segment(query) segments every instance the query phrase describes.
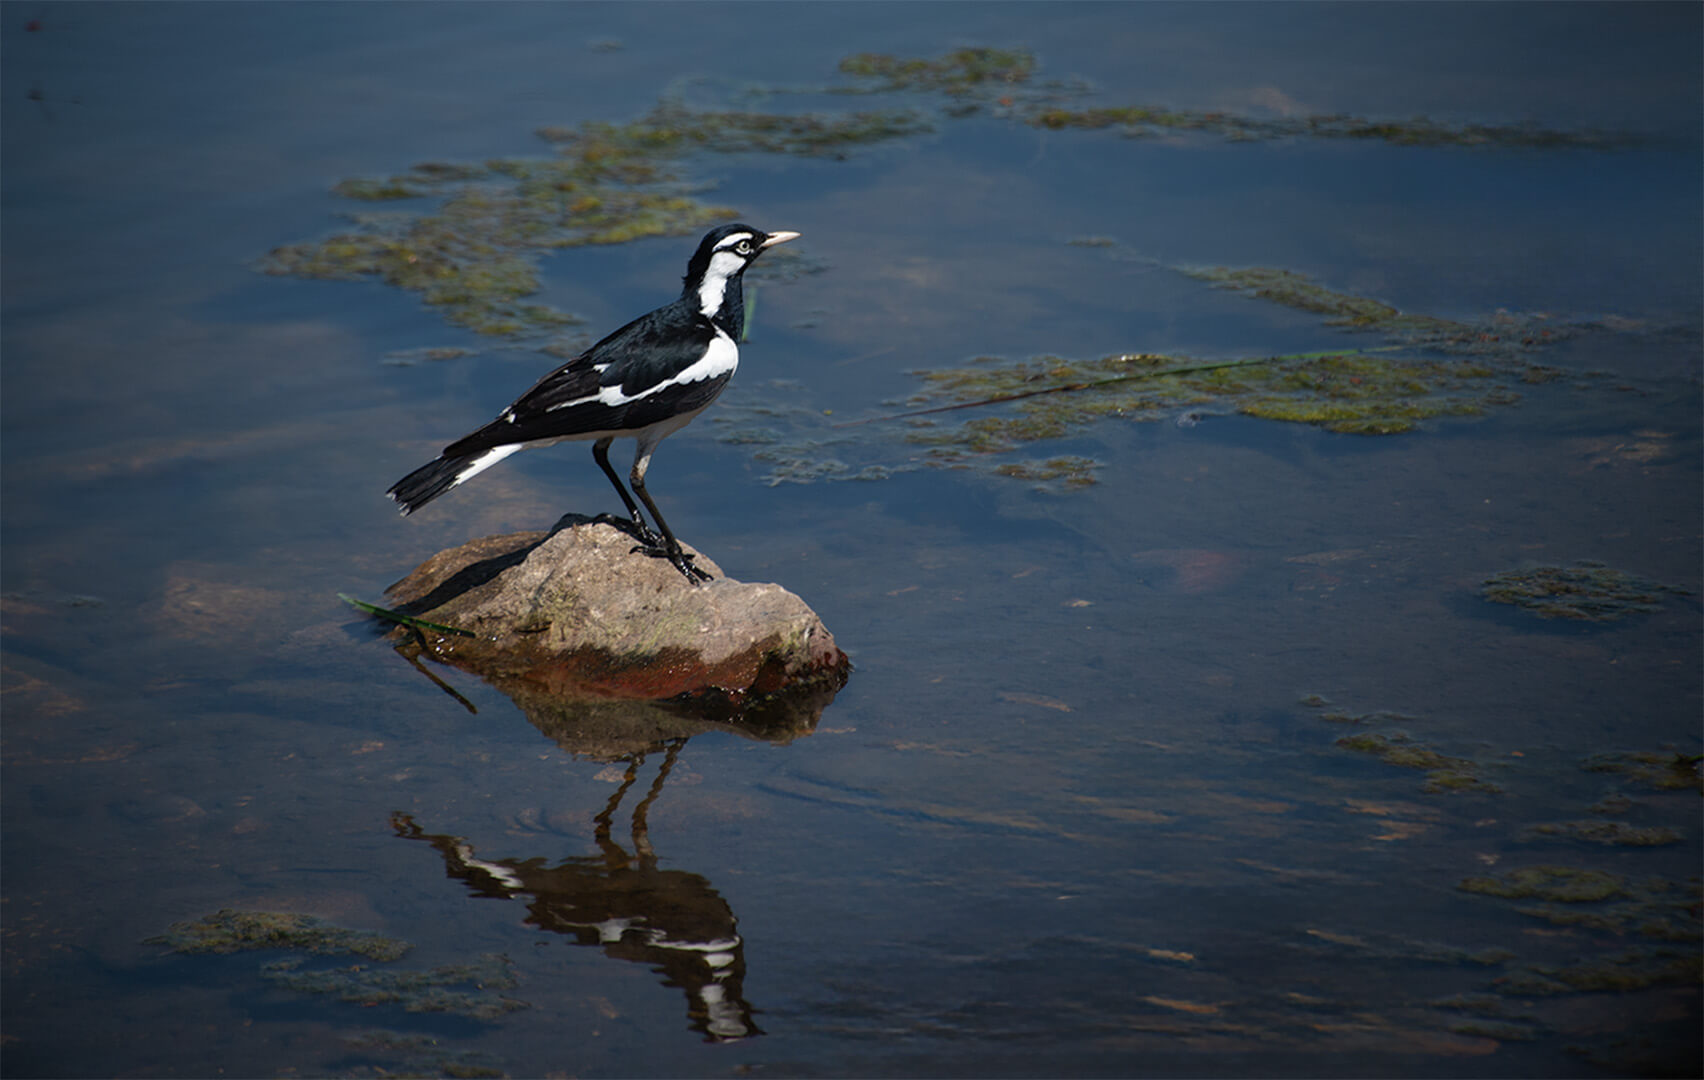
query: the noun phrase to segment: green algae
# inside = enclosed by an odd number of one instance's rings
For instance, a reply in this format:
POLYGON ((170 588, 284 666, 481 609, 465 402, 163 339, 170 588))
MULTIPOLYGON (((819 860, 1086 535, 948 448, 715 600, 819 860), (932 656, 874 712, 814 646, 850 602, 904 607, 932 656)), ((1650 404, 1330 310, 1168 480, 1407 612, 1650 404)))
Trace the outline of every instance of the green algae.
POLYGON ((359 965, 345 967, 304 969, 302 958, 291 957, 267 963, 260 971, 264 980, 300 993, 333 995, 339 1000, 367 1007, 393 1003, 412 1013, 449 1013, 482 1020, 494 1020, 511 1011, 527 1008, 528 1003, 497 993, 517 986, 510 959, 500 954, 484 954, 471 963, 445 965, 425 970, 380 969, 359 965))
POLYGON ((1508 949, 1498 947, 1475 949, 1434 941, 1409 938, 1393 934, 1362 934, 1352 935, 1310 930, 1309 935, 1320 949, 1345 950, 1368 959, 1413 961, 1446 965, 1492 967, 1501 966, 1517 955, 1508 949))
POLYGON ((1458 994, 1430 1001, 1432 1007, 1468 1013, 1478 1016, 1499 1019, 1531 1019, 1529 1017, 1512 1014, 1508 1002, 1503 998, 1493 994, 1480 993, 1476 994, 1458 994))
POLYGON ((1379 301, 1332 290, 1297 272, 1280 268, 1258 267, 1238 268, 1213 267, 1209 268, 1187 268, 1182 271, 1186 276, 1209 282, 1216 287, 1233 290, 1301 310, 1328 316, 1327 325, 1369 327, 1397 319, 1401 314, 1397 309, 1379 301))
POLYGON ((1386 764, 1398 767, 1425 771, 1427 775, 1423 790, 1432 793, 1456 793, 1460 792, 1495 793, 1502 789, 1477 775, 1478 766, 1470 760, 1446 755, 1425 746, 1400 733, 1387 734, 1363 733, 1342 737, 1335 742, 1340 748, 1377 757, 1386 764))
POLYGON ((1560 903, 1588 903, 1626 895, 1627 884, 1624 878, 1607 872, 1584 868, 1549 865, 1523 867, 1494 877, 1469 877, 1458 883, 1459 890, 1510 899, 1524 899, 1533 898, 1560 903))
POLYGON ((998 475, 1030 481, 1040 490, 1067 490, 1090 486, 1096 482, 1096 475, 1101 463, 1091 458, 1069 455, 1063 455, 1047 459, 1005 463, 995 467, 993 471, 998 475))
POLYGON ((850 463, 824 451, 832 443, 806 440, 757 451, 753 456, 756 461, 768 467, 768 471, 759 479, 768 486, 778 486, 784 483, 809 483, 831 481, 871 481, 887 479, 899 472, 908 471, 906 466, 860 465, 850 463))
POLYGON ((1491 602, 1516 606, 1533 612, 1541 618, 1604 623, 1615 622, 1634 614, 1660 611, 1665 596, 1685 594, 1685 590, 1643 579, 1597 562, 1581 560, 1570 566, 1543 566, 1499 572, 1484 580, 1480 595, 1491 602))
POLYGON ((1669 985, 1696 985, 1704 974, 1704 960, 1695 952, 1683 953, 1667 949, 1634 948, 1617 953, 1599 955, 1579 963, 1559 966, 1535 966, 1498 979, 1500 987, 1507 992, 1533 996, 1588 992, 1628 992, 1669 985))
POLYGON ((146 939, 144 943, 165 945, 174 951, 187 954, 226 954, 252 950, 287 949, 318 955, 354 954, 376 961, 394 961, 407 953, 413 945, 374 933, 340 927, 313 916, 295 913, 225 909, 199 919, 175 923, 163 934, 146 939))
POLYGON ((1039 81, 1040 66, 1026 49, 960 48, 935 58, 874 53, 858 53, 840 61, 840 72, 859 81, 859 86, 828 88, 838 93, 921 92, 942 94, 949 100, 948 115, 961 115, 966 97, 994 98, 1025 124, 1046 131, 1097 131, 1114 129, 1131 138, 1177 133, 1197 133, 1238 141, 1308 138, 1377 141, 1401 146, 1563 150, 1574 149, 1606 150, 1640 145, 1647 140, 1633 133, 1555 129, 1535 124, 1445 123, 1421 115, 1403 119, 1375 119, 1339 113, 1286 117, 1255 116, 1222 109, 1204 110, 1157 104, 1078 104, 1065 100, 1089 97, 1088 87, 1039 81))
POLYGON ((1457 884, 1459 890, 1506 900, 1529 901, 1513 908, 1517 913, 1555 926, 1610 934, 1618 938, 1634 936, 1665 942, 1698 942, 1704 935, 1700 925, 1700 881, 1677 882, 1660 877, 1636 879, 1588 867, 1541 865, 1514 869, 1497 876, 1468 877, 1457 884))
POLYGON ((957 97, 992 89, 1006 94, 1014 86, 1028 82, 1036 69, 1035 58, 1028 51, 990 48, 961 48, 936 59, 898 57, 880 53, 861 53, 846 57, 838 65, 842 73, 865 81, 865 85, 853 89, 837 88, 838 92, 870 93, 900 91, 931 91, 957 97))
POLYGON ((1263 118, 1227 112, 1172 108, 1154 105, 1122 105, 1074 109, 1055 106, 1032 109, 1025 117, 1025 123, 1048 130, 1102 130, 1116 128, 1125 136, 1140 137, 1179 132, 1205 133, 1236 141, 1306 138, 1373 140, 1404 146, 1554 149, 1618 149, 1639 145, 1645 140, 1631 133, 1560 130, 1533 125, 1447 124, 1421 116, 1406 120, 1374 120, 1341 114, 1278 118, 1263 118))
POLYGON ((389 1067, 373 1069, 372 1076, 436 1076, 454 1078, 495 1078, 507 1075, 490 1055, 474 1050, 455 1050, 444 1047, 442 1038, 433 1035, 408 1033, 379 1029, 368 1029, 346 1037, 342 1041, 350 1050, 367 1057, 382 1057, 395 1063, 389 1067))
POLYGON ((1538 1029, 1531 1026, 1507 1021, 1487 1020, 1466 1020, 1449 1025, 1448 1030, 1457 1034, 1495 1039, 1500 1042, 1515 1041, 1532 1041, 1537 1039, 1540 1033, 1538 1029))
MULTIPOLYGON (((374 208, 350 214, 348 226, 320 240, 278 247, 258 262, 266 273, 332 280, 373 280, 414 293, 450 323, 485 335, 550 339, 552 352, 577 351, 584 342, 559 336, 579 319, 533 298, 541 289, 541 260, 553 250, 691 234, 737 215, 736 208, 707 203, 695 166, 704 154, 756 154, 838 159, 859 148, 910 138, 937 128, 943 117, 913 108, 827 113, 693 108, 667 97, 639 118, 623 123, 594 120, 536 131, 551 152, 471 162, 425 162, 389 176, 349 178, 333 187, 337 195, 374 208)), ((905 440, 924 452, 904 465, 816 457, 824 438, 802 425, 763 437, 768 483, 882 478, 918 465, 977 469, 1063 491, 1090 486, 1097 472, 1088 456, 1057 455, 1012 461, 1000 457, 1027 444, 1068 437, 1107 417, 1149 421, 1175 415, 1184 427, 1220 411, 1370 436, 1406 433, 1434 418, 1472 415, 1519 400, 1514 386, 1556 377, 1554 371, 1516 358, 1569 332, 1504 313, 1482 326, 1403 312, 1386 302, 1337 291, 1284 268, 1182 268, 1181 272, 1214 285, 1324 316, 1327 325, 1382 335, 1384 344, 1317 354, 1220 360, 1124 354, 1087 361, 1045 358, 1063 384, 1032 393, 1032 361, 979 360, 966 380, 927 371, 913 405, 966 409, 1021 396, 1021 405, 954 425, 931 421, 910 428, 905 440), (1162 362, 1172 370, 1129 373, 1132 359, 1162 362)), ((1073 110, 1060 104, 1085 89, 1040 81, 1035 57, 1023 49, 963 48, 932 58, 863 53, 844 58, 839 72, 856 85, 826 88, 834 92, 934 94, 946 101, 945 117, 961 115, 991 101, 1026 123, 1053 130, 1113 127, 1208 131, 1236 138, 1300 135, 1440 144, 1541 146, 1604 145, 1598 138, 1532 128, 1450 127, 1419 120, 1393 124, 1338 116, 1281 121, 1139 106, 1073 110)), ((1109 237, 1071 240, 1080 247, 1116 248, 1109 237)))
MULTIPOLYGON (((929 462, 961 466, 1032 443, 1075 435, 1101 419, 1155 420, 1175 415, 1185 427, 1204 414, 1222 412, 1311 425, 1346 434, 1388 435, 1406 432, 1435 417, 1475 415, 1519 400, 1514 385, 1547 379, 1550 373, 1527 360, 1529 350, 1564 339, 1572 328, 1539 326, 1540 320, 1502 313, 1482 326, 1404 312, 1386 303, 1327 288, 1296 272, 1271 268, 1181 268, 1184 275, 1263 300, 1323 316, 1327 326, 1382 335, 1384 343, 1361 348, 1216 361, 1150 353, 1123 353, 1086 361, 1050 355, 1015 361, 983 356, 955 368, 912 372, 923 387, 901 403, 908 408, 893 420, 974 408, 1010 407, 947 427, 932 420, 907 434, 907 441, 930 448, 929 462)), ((997 473, 1023 476, 1025 469, 994 466, 997 473)))
MULTIPOLYGON (((438 206, 418 213, 352 216, 352 227, 317 241, 277 247, 258 264, 267 273, 326 279, 374 279, 421 294, 453 324, 493 336, 548 332, 567 316, 547 305, 521 303, 539 289, 537 259, 543 251, 576 245, 624 243, 651 236, 684 235, 737 215, 734 209, 700 202, 685 169, 688 156, 702 152, 841 158, 857 147, 910 137, 935 129, 936 121, 912 109, 878 109, 836 114, 693 109, 669 98, 629 124, 600 121, 538 129, 555 155, 501 158, 480 162, 425 162, 391 176, 345 178, 332 187, 335 195, 369 205, 436 199, 438 206)), ((946 117, 976 110, 966 99, 994 98, 1030 124, 1043 128, 1192 129, 1244 138, 1289 135, 1372 138, 1405 143, 1538 146, 1611 145, 1609 137, 1516 127, 1438 125, 1425 120, 1379 123, 1338 116, 1271 122, 1231 114, 1134 106, 1072 110, 1059 107, 1058 98, 1083 92, 1036 81, 1037 61, 1024 49, 962 48, 931 59, 862 52, 842 59, 838 69, 858 85, 827 88, 842 93, 924 92, 947 98, 946 117)), ((1391 313, 1369 301, 1365 317, 1384 319, 1391 313)))
POLYGON ((1545 823, 1530 826, 1525 832, 1531 836, 1561 838, 1610 846, 1639 847, 1662 846, 1681 842, 1685 837, 1677 830, 1662 826, 1636 827, 1624 823, 1599 819, 1545 823))
POLYGON ((1581 767, 1587 771, 1621 775, 1641 786, 1661 791, 1694 789, 1704 793, 1704 776, 1700 772, 1701 757, 1672 751, 1634 751, 1596 754, 1584 760, 1581 767))
POLYGON ((930 126, 910 110, 873 110, 834 115, 689 110, 666 102, 630 124, 589 121, 574 128, 546 128, 538 135, 555 149, 553 156, 498 158, 480 164, 426 163, 391 177, 342 180, 333 190, 348 199, 371 202, 432 197, 437 205, 415 214, 360 215, 345 229, 321 240, 277 247, 260 261, 259 269, 270 274, 334 280, 374 279, 419 295, 453 324, 492 336, 539 335, 580 321, 546 304, 524 302, 540 289, 539 258, 550 251, 568 247, 627 243, 648 237, 687 235, 738 215, 734 208, 702 202, 691 193, 685 174, 686 157, 694 152, 842 156, 853 147, 917 134, 930 126))
POLYGON ((496 953, 481 956, 472 962, 418 970, 373 966, 397 961, 413 948, 413 944, 370 932, 342 928, 303 914, 225 909, 200 919, 175 923, 165 933, 145 940, 185 954, 224 954, 261 950, 283 950, 296 953, 261 965, 260 976, 269 982, 297 992, 334 995, 340 1000, 367 1006, 395 1004, 410 1012, 441 1012, 488 1020, 528 1005, 497 992, 517 985, 509 959, 496 953), (307 956, 351 955, 373 962, 332 968, 306 968, 307 956))
POLYGON ((939 448, 943 455, 1000 453, 1026 443, 1069 436, 1106 417, 1154 421, 1194 407, 1312 425, 1351 434, 1394 434, 1435 416, 1476 414, 1486 406, 1482 396, 1467 387, 1494 374, 1483 365, 1354 350, 1216 362, 1152 354, 1117 354, 1083 362, 1050 355, 1016 362, 983 356, 960 368, 914 372, 926 385, 903 403, 931 413, 1012 403, 1016 406, 999 415, 978 417, 951 428, 916 429, 907 436, 909 442, 939 448))

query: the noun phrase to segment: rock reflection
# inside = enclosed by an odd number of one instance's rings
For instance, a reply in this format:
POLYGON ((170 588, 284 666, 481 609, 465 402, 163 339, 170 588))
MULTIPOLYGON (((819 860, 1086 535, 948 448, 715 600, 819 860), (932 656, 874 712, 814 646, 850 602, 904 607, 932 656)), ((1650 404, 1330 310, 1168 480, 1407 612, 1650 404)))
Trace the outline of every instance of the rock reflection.
POLYGON ((614 820, 622 802, 635 785, 647 753, 630 754, 622 782, 595 819, 596 855, 568 857, 549 867, 544 857, 481 859, 470 842, 456 836, 426 833, 408 813, 393 813, 392 824, 399 836, 429 842, 444 858, 448 876, 461 881, 475 896, 504 899, 527 897, 529 912, 526 923, 571 937, 576 944, 599 947, 611 958, 650 965, 666 984, 684 990, 690 1027, 716 1043, 762 1034, 752 1019, 753 1009, 741 993, 745 969, 743 944, 732 909, 703 876, 685 871, 660 869, 648 835, 647 813, 659 795, 687 739, 670 740, 656 777, 631 814, 631 853, 613 839, 614 820))
MULTIPOLYGON (((625 697, 587 690, 558 668, 542 665, 516 672, 464 668, 507 696, 539 731, 572 755, 613 762, 660 747, 670 739, 683 739, 715 730, 782 745, 814 731, 824 709, 833 701, 845 681, 844 676, 798 684, 770 692, 716 690, 658 700, 625 697)), ((471 712, 479 711, 471 702, 422 661, 462 668, 461 664, 433 653, 416 640, 404 639, 395 650, 418 671, 471 712)))

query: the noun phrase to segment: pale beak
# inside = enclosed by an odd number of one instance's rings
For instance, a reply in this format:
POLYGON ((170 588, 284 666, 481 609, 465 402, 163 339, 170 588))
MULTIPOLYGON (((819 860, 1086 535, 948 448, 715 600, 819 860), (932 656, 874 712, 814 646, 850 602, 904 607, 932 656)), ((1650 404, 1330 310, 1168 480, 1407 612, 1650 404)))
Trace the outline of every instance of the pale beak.
POLYGON ((772 246, 790 241, 800 236, 800 232, 792 231, 777 231, 768 234, 765 240, 759 245, 760 249, 766 249, 772 246))

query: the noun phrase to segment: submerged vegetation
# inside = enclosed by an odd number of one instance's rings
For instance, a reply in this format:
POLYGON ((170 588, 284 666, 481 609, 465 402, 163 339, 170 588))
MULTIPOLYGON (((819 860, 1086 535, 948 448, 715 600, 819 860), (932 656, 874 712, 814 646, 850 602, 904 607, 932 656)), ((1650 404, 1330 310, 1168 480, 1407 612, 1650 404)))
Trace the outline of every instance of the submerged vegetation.
POLYGON ((992 89, 1004 94, 1017 85, 1029 83, 1036 69, 1034 57, 1026 51, 989 48, 963 48, 948 53, 937 59, 897 57, 879 53, 861 53, 844 58, 839 65, 841 73, 868 81, 864 85, 854 88, 836 87, 837 92, 877 93, 904 90, 934 91, 957 97, 992 89))
POLYGON ((1640 847, 1668 845, 1681 842, 1684 838, 1677 830, 1666 827, 1635 827, 1622 822, 1589 819, 1572 821, 1543 823, 1529 827, 1527 833, 1532 836, 1567 839, 1611 846, 1640 847))
MULTIPOLYGON (((537 131, 550 152, 473 162, 427 162, 388 176, 345 178, 333 192, 370 209, 348 214, 348 226, 320 240, 277 247, 259 262, 267 273, 322 279, 374 280, 418 294, 450 323, 482 334, 535 341, 555 355, 575 353, 577 317, 533 298, 542 290, 541 259, 555 249, 688 234, 739 215, 738 208, 707 201, 698 159, 705 154, 758 154, 837 159, 863 148, 916 136, 956 117, 987 111, 1048 131, 1117 129, 1131 135, 1186 131, 1229 138, 1356 138, 1441 146, 1599 147, 1624 144, 1626 137, 1518 126, 1440 124, 1426 119, 1376 121, 1338 115, 1275 119, 1145 105, 1079 106, 1092 91, 1082 84, 1042 80, 1036 58, 1024 49, 960 48, 932 58, 856 53, 838 64, 844 82, 819 89, 842 95, 902 95, 904 107, 829 113, 695 108, 672 96, 627 123, 592 120, 537 131)), ((1020 361, 983 357, 959 367, 916 372, 923 387, 902 404, 917 413, 903 438, 924 451, 915 462, 841 460, 821 454, 822 447, 892 441, 885 430, 825 438, 821 418, 765 428, 762 439, 749 438, 750 426, 724 429, 731 441, 763 442, 754 456, 771 467, 769 482, 882 478, 919 464, 987 470, 1062 491, 1094 484, 1098 465, 1080 453, 1009 461, 1001 456, 1026 444, 1071 436, 1101 418, 1155 419, 1174 415, 1186 426, 1212 413, 1234 413, 1371 436, 1404 432, 1431 418, 1474 414, 1517 399, 1516 386, 1555 376, 1524 355, 1568 331, 1511 315, 1478 326, 1401 311, 1384 302, 1331 289, 1287 269, 1178 268, 1195 279, 1325 317, 1328 326, 1381 335, 1380 343, 1321 353, 1219 360, 1131 352, 1089 360, 1052 356, 1020 361), (947 424, 934 414, 973 407, 982 411, 963 423, 947 424)), ((761 271, 782 277, 800 254, 778 251, 761 271)), ((1094 237, 1081 246, 1117 246, 1094 237)))
POLYGON ((226 954, 244 951, 284 949, 317 955, 355 954, 380 963, 401 959, 413 946, 372 932, 342 928, 313 916, 295 913, 225 909, 199 919, 175 923, 163 934, 148 939, 143 943, 164 945, 176 952, 189 954, 206 953, 226 954))
POLYGON ((1024 117, 1028 124, 1051 130, 1074 129, 1098 130, 1115 128, 1128 137, 1148 137, 1169 133, 1202 133, 1234 140, 1265 140, 1289 138, 1321 138, 1374 140, 1409 146, 1452 146, 1611 149, 1640 144, 1641 138, 1625 133, 1557 130, 1531 125, 1443 124, 1422 116, 1400 121, 1376 121, 1344 114, 1267 118, 1217 111, 1175 109, 1148 104, 1078 109, 1055 107, 1034 110, 1024 117))
POLYGON ((1463 880, 1458 886, 1461 890, 1509 899, 1538 899, 1550 902, 1573 903, 1598 901, 1625 895, 1626 881, 1619 876, 1595 870, 1561 866, 1540 865, 1511 871, 1495 877, 1473 877, 1463 880))
POLYGON ((497 992, 516 987, 510 959, 499 954, 484 954, 471 963, 446 965, 424 970, 380 969, 362 965, 334 968, 304 968, 302 958, 290 957, 264 964, 260 975, 269 982, 300 993, 334 995, 337 999, 367 1007, 392 1003, 411 1013, 446 1013, 492 1021, 511 1011, 527 1008, 527 1003, 497 992))
POLYGON ((1585 760, 1581 765, 1586 771, 1619 774, 1645 788, 1661 791, 1684 790, 1690 789, 1704 793, 1704 776, 1700 770, 1704 760, 1700 755, 1688 755, 1673 751, 1636 751, 1597 754, 1585 760))
POLYGON ((438 204, 415 214, 395 212, 350 215, 352 227, 321 240, 276 248, 259 263, 266 273, 328 279, 374 279, 418 294, 454 324, 496 336, 536 335, 579 323, 577 318, 547 305, 523 302, 540 290, 538 257, 551 250, 586 245, 617 244, 654 236, 685 235, 737 216, 736 209, 700 201, 685 175, 684 158, 692 152, 840 155, 852 147, 918 133, 927 125, 908 111, 864 111, 834 116, 691 110, 666 102, 628 125, 590 121, 573 128, 545 128, 537 134, 556 148, 554 156, 503 158, 477 164, 427 163, 390 177, 347 179, 334 187, 335 193, 354 200, 385 203, 434 197, 438 204))
POLYGON ((1347 750, 1371 755, 1392 766, 1426 771, 1426 780, 1422 790, 1429 792, 1462 792, 1495 793, 1502 789, 1477 775, 1478 767, 1473 761, 1443 754, 1415 741, 1405 734, 1362 733, 1339 738, 1335 745, 1347 750))
POLYGON ((1150 353, 1122 353, 1085 361, 1052 354, 1023 360, 982 356, 956 367, 912 372, 923 383, 893 415, 837 425, 849 429, 880 419, 907 421, 906 441, 924 448, 923 464, 951 467, 985 466, 998 475, 1047 481, 1052 488, 1084 487, 1095 482, 1094 460, 1079 455, 1013 463, 999 457, 1032 443, 1076 436, 1107 417, 1138 421, 1171 419, 1188 428, 1207 416, 1229 413, 1312 425, 1343 434, 1386 435, 1406 432, 1435 417, 1475 415, 1520 400, 1519 388, 1556 378, 1556 370, 1532 362, 1531 351, 1569 336, 1571 328, 1540 325, 1541 320, 1503 313, 1481 325, 1404 312, 1388 304, 1325 287, 1293 271, 1270 268, 1191 268, 1178 272, 1248 296, 1325 317, 1326 325, 1381 336, 1376 344, 1326 351, 1220 360, 1150 353), (950 424, 948 413, 970 417, 950 424))
POLYGON ((1687 594, 1684 589, 1642 579, 1597 562, 1581 560, 1570 566, 1542 566, 1493 574, 1482 586, 1482 596, 1489 601, 1525 608, 1541 618, 1604 623, 1618 621, 1634 614, 1660 611, 1664 596, 1687 594))
POLYGON ((508 958, 495 954, 484 955, 470 963, 445 965, 421 971, 377 966, 399 960, 413 948, 412 944, 374 933, 335 926, 313 916, 293 913, 225 909, 199 919, 172 924, 166 933, 148 939, 143 943, 163 945, 178 953, 194 954, 273 950, 295 953, 263 964, 260 977, 276 985, 302 993, 335 995, 341 1000, 368 1007, 392 1003, 409 1012, 441 1012, 488 1020, 528 1005, 497 992, 517 985, 508 958), (370 962, 331 968, 306 966, 307 956, 357 954, 370 962))

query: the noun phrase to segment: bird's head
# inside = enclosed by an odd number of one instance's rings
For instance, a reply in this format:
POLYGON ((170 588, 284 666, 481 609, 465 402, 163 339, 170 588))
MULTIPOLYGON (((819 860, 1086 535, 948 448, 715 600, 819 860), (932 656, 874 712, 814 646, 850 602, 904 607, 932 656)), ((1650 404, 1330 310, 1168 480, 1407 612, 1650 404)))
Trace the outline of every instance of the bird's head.
POLYGON ((731 224, 717 227, 706 234, 690 262, 684 281, 686 294, 698 296, 701 307, 707 314, 719 308, 726 284, 730 279, 736 279, 766 249, 796 238, 801 234, 791 231, 764 232, 744 224, 731 224))

